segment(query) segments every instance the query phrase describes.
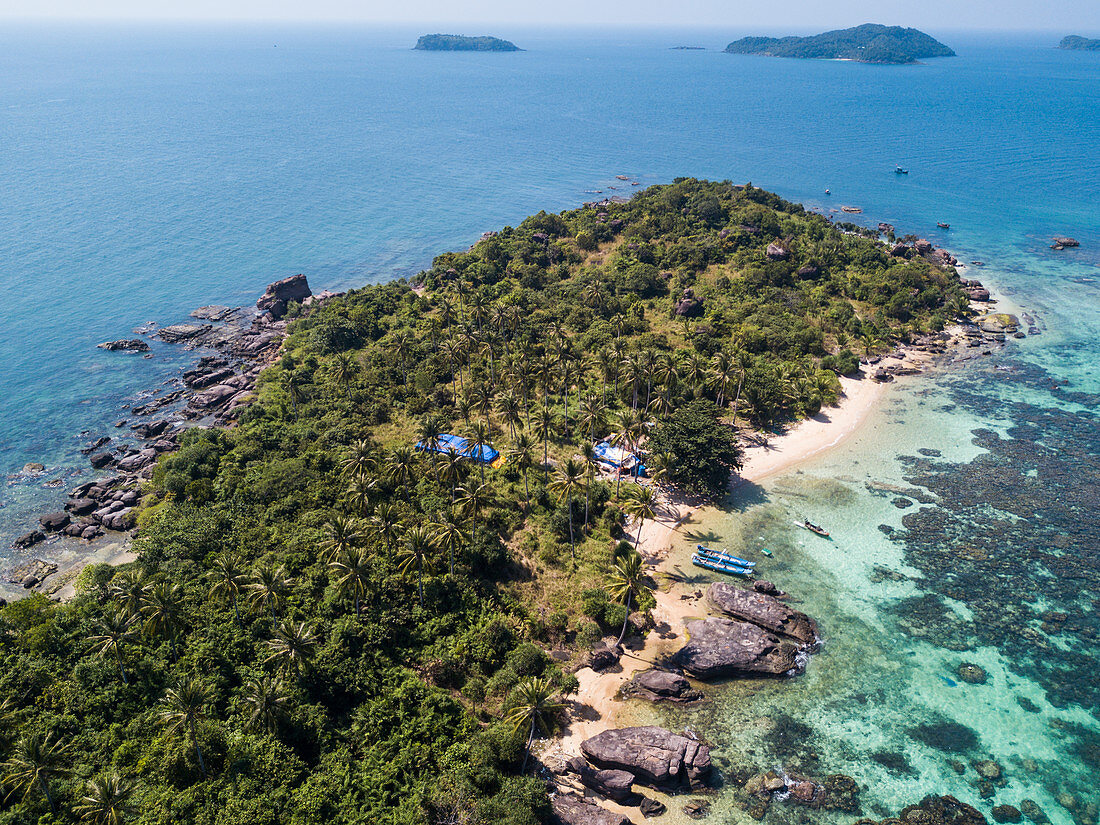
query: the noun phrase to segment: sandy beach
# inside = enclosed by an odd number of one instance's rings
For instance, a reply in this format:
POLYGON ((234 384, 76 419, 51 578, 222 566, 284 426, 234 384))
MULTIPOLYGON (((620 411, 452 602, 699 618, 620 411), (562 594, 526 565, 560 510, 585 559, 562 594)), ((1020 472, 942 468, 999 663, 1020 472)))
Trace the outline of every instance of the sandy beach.
MULTIPOLYGON (((580 688, 569 704, 569 721, 559 737, 547 743, 541 753, 543 762, 555 769, 566 760, 580 754, 580 742, 616 725, 625 705, 616 699, 620 687, 637 673, 677 651, 684 643, 684 626, 688 619, 708 615, 701 588, 683 583, 667 563, 675 535, 692 521, 701 504, 662 494, 659 518, 644 524, 638 546, 659 586, 652 615, 656 627, 638 647, 626 647, 618 668, 599 673, 585 666, 576 673, 580 688)), ((823 409, 817 416, 797 423, 781 435, 746 443, 743 470, 731 483, 757 482, 835 447, 856 432, 876 406, 888 386, 866 379, 840 378, 843 393, 837 405, 823 409)), ((592 800, 637 822, 644 821, 638 809, 621 806, 588 793, 592 800)), ((569 786, 578 792, 584 790, 578 784, 569 786)))

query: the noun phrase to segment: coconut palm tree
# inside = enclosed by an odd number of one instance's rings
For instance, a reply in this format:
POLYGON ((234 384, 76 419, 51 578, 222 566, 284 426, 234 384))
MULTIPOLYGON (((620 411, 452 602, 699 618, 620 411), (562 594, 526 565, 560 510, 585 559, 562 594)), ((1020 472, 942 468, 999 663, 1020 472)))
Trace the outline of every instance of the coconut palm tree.
POLYGON ((273 628, 276 622, 276 612, 284 605, 287 592, 292 583, 291 579, 286 576, 285 569, 281 566, 277 567, 269 563, 254 570, 251 580, 247 586, 250 596, 249 600, 252 608, 258 611, 269 611, 273 628))
POLYGON ((733 422, 736 423, 736 420, 742 392, 748 371, 752 368, 754 362, 751 353, 739 347, 733 351, 734 367, 738 378, 737 388, 733 404, 733 422))
POLYGON ((389 550, 393 548, 393 544, 401 525, 401 511, 395 504, 388 502, 382 502, 377 507, 371 519, 371 525, 373 529, 389 550))
POLYGON ((467 438, 469 445, 468 452, 472 453, 474 460, 478 463, 481 474, 482 484, 485 482, 485 462, 484 457, 486 448, 491 448, 491 433, 488 424, 476 421, 467 438))
POLYGON ((542 441, 544 446, 544 458, 543 462, 544 474, 544 480, 548 474, 548 444, 551 437, 557 431, 557 421, 552 411, 547 407, 543 407, 536 413, 535 426, 536 432, 538 436, 542 441))
POLYGON ((206 711, 211 699, 207 686, 194 677, 185 677, 174 687, 169 689, 161 701, 160 720, 166 727, 170 736, 183 732, 190 735, 194 743, 202 776, 207 776, 201 749, 197 737, 197 725, 206 718, 206 711))
POLYGON ((490 494, 490 486, 483 484, 472 484, 458 490, 457 507, 470 520, 472 527, 471 533, 476 537, 480 512, 487 502, 490 494))
POLYGON ((684 378, 693 392, 706 385, 709 374, 709 369, 707 360, 702 354, 695 352, 691 352, 684 361, 684 378))
POLYGON ((442 481, 449 485, 451 494, 451 504, 453 509, 455 501, 455 490, 465 477, 467 467, 464 457, 453 448, 449 448, 443 456, 440 465, 439 473, 442 481))
POLYGON ((135 631, 133 626, 135 618, 118 609, 110 612, 102 619, 96 629, 96 633, 88 638, 99 656, 107 656, 113 653, 117 663, 123 683, 128 685, 128 679, 123 664, 121 652, 122 645, 134 637, 135 631))
POLYGON ((272 639, 266 641, 272 653, 264 660, 264 664, 275 661, 281 670, 297 673, 301 670, 308 668, 309 661, 314 654, 320 637, 309 622, 303 621, 297 623, 284 619, 276 630, 272 639))
POLYGON ((133 784, 113 773, 97 776, 89 781, 79 804, 74 807, 74 811, 80 815, 81 820, 97 825, 122 825, 131 810, 128 801, 133 792, 133 784))
POLYGON ((411 484, 415 478, 416 458, 412 449, 403 445, 393 448, 387 460, 386 477, 391 483, 403 485, 405 489, 406 501, 412 502, 411 489, 411 484))
POLYGON ((716 393, 718 408, 725 407, 726 394, 731 387, 736 373, 733 360, 727 352, 720 350, 712 356, 709 383, 716 393))
POLYGON ((218 555, 214 560, 211 569, 205 576, 211 583, 210 595, 216 602, 231 605, 238 625, 242 625, 239 609, 239 599, 247 583, 247 578, 242 569, 240 556, 234 553, 229 552, 218 555))
POLYGON ((176 659, 176 638, 184 627, 183 604, 183 591, 181 587, 162 579, 153 585, 143 599, 141 613, 144 619, 143 625, 145 633, 152 637, 163 637, 169 640, 172 659, 176 659))
POLYGON ((365 476, 358 476, 353 478, 345 493, 346 502, 352 506, 354 510, 362 515, 366 515, 368 511, 368 505, 378 489, 378 483, 376 479, 365 476))
POLYGON ((324 526, 325 537, 321 544, 325 559, 329 561, 343 555, 362 541, 364 537, 361 528, 361 524, 358 519, 340 514, 332 515, 324 526))
POLYGON ((568 458, 564 465, 556 470, 553 479, 548 485, 548 489, 556 493, 559 501, 567 504, 569 512, 569 522, 571 553, 572 558, 575 562, 575 545, 573 525, 572 500, 579 491, 586 486, 583 467, 572 458, 568 458))
POLYGON ((563 706, 555 699, 555 689, 549 678, 528 677, 516 684, 510 696, 510 707, 504 718, 518 731, 526 727, 529 731, 521 773, 524 773, 536 729, 549 736, 554 718, 563 706))
POLYGON ((578 425, 585 433, 587 441, 592 442, 595 432, 602 431, 606 424, 606 405, 599 395, 589 394, 580 403, 578 411, 578 425))
POLYGON ((589 441, 582 445, 581 450, 583 461, 584 474, 585 508, 584 529, 587 533, 589 522, 589 509, 591 489, 597 474, 599 466, 594 444, 589 441))
POLYGON ((369 440, 363 439, 355 442, 349 447, 349 451, 341 464, 343 471, 352 478, 366 478, 373 472, 376 463, 374 446, 369 440))
POLYGON ((329 564, 337 577, 335 583, 336 589, 341 595, 348 596, 354 599, 356 616, 360 617, 361 600, 366 593, 370 582, 371 562, 371 555, 366 549, 359 547, 349 547, 335 557, 329 564))
POLYGON ((249 717, 244 726, 246 730, 262 730, 273 733, 277 728, 279 722, 287 715, 287 707, 291 698, 281 677, 266 676, 251 679, 243 687, 242 704, 249 717))
POLYGON ((285 370, 282 374, 280 380, 283 388, 286 393, 288 398, 291 403, 295 418, 297 420, 299 413, 299 405, 304 401, 305 397, 302 379, 292 370, 285 370))
POLYGON ((646 462, 649 475, 656 486, 662 487, 669 483, 675 462, 675 456, 669 452, 662 452, 649 455, 646 462))
POLYGON ((430 452, 436 452, 440 449, 443 442, 441 436, 445 425, 438 416, 433 415, 427 417, 422 420, 418 428, 418 444, 420 448, 430 452))
POLYGON ((516 465, 523 475, 525 496, 525 509, 529 507, 530 500, 528 480, 528 470, 535 465, 534 446, 527 434, 521 433, 508 451, 508 459, 516 465))
POLYGON ((107 586, 110 597, 119 602, 129 615, 134 616, 140 613, 141 606, 150 587, 151 583, 144 571, 131 568, 116 574, 107 586))
POLYGON ((346 352, 342 352, 335 355, 331 364, 332 373, 337 382, 344 390, 346 397, 350 402, 350 388, 359 371, 359 365, 353 354, 346 352))
POLYGON ((652 487, 643 486, 639 484, 631 488, 631 492, 623 508, 627 513, 639 521, 635 542, 635 549, 637 549, 646 519, 655 519, 657 512, 657 496, 652 487))
POLYGON ((425 525, 419 524, 407 529, 404 536, 404 545, 398 556, 399 564, 399 570, 405 575, 409 575, 415 567, 416 572, 420 607, 424 606, 423 581, 423 576, 425 569, 431 570, 433 559, 434 542, 428 529, 425 525))
POLYGON ((621 361, 621 373, 630 386, 631 390, 631 409, 636 411, 638 404, 638 395, 641 381, 647 377, 641 358, 638 353, 630 353, 621 361))
POLYGON ((510 436, 514 440, 516 436, 516 429, 522 425, 522 408, 519 400, 514 393, 509 391, 497 398, 496 405, 496 410, 502 424, 506 425, 509 429, 510 436))
POLYGON ((58 813, 50 788, 50 782, 55 777, 60 777, 69 772, 69 761, 64 755, 69 745, 60 746, 55 743, 52 734, 31 733, 17 741, 9 758, 4 764, 5 773, 0 781, 0 785, 11 788, 5 800, 22 790, 20 801, 25 801, 34 789, 41 790, 53 814, 58 813))
POLYGON ((626 617, 616 644, 621 644, 628 624, 632 603, 640 600, 643 591, 653 589, 653 584, 644 571, 643 558, 634 550, 619 557, 612 568, 609 579, 609 593, 616 600, 624 603, 626 607, 626 617))
POLYGON ((436 547, 447 550, 449 562, 449 573, 454 576, 454 562, 456 551, 460 550, 469 540, 469 538, 452 516, 438 519, 429 523, 428 527, 431 534, 431 538, 436 547))

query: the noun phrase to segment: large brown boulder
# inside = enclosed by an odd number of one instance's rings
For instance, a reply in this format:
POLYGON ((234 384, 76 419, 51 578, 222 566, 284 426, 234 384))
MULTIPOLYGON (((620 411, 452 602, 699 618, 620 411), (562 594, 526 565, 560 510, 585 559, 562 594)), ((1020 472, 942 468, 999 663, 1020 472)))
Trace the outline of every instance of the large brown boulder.
POLYGON ((581 751, 589 761, 602 768, 628 771, 635 776, 637 782, 655 787, 699 787, 706 784, 711 768, 709 747, 698 741, 656 726, 644 726, 605 731, 581 743, 581 751))
POLYGON ((653 701, 666 701, 681 703, 696 701, 703 698, 703 693, 692 688, 687 679, 676 673, 660 670, 648 670, 637 673, 623 688, 623 694, 635 696, 653 701))
POLYGON ((810 617, 789 607, 786 603, 771 595, 753 590, 744 589, 733 584, 722 582, 710 584, 706 597, 716 609, 735 619, 749 622, 777 634, 795 639, 806 644, 813 644, 817 642, 816 624, 810 617))
POLYGON ((766 256, 769 260, 776 261, 782 261, 787 260, 790 256, 790 251, 784 243, 780 241, 776 241, 769 244, 766 249, 766 256))
POLYGON ((630 825, 630 820, 623 815, 614 813, 571 793, 559 793, 551 799, 552 822, 556 825, 630 825))
POLYGON ((700 680, 730 676, 795 674, 802 671, 804 664, 801 655, 806 647, 778 637, 751 623, 713 617, 687 623, 689 641, 676 655, 677 663, 700 680))
POLYGON ((301 302, 312 295, 305 274, 298 274, 268 285, 263 296, 257 302, 257 309, 266 310, 277 320, 283 317, 286 313, 288 304, 293 301, 301 302))

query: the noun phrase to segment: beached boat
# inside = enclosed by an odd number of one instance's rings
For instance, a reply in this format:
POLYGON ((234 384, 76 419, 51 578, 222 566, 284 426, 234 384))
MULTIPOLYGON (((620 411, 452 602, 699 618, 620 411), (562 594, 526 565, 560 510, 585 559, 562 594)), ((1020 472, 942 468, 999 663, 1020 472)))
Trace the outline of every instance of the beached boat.
POLYGON ((762 548, 761 553, 766 556, 770 557, 773 555, 771 551, 770 550, 766 548, 762 548))
POLYGON ((716 572, 720 572, 730 575, 751 575, 752 571, 750 569, 722 562, 710 557, 706 557, 699 554, 693 554, 692 559, 692 563, 699 567, 716 572))
POLYGON ((942 222, 937 222, 937 227, 938 227, 945 230, 950 229, 950 224, 942 222))
POLYGON ((748 567, 750 568, 755 566, 755 562, 734 556, 726 551, 719 551, 697 543, 697 552, 701 555, 714 557, 721 561, 739 566, 748 567))
POLYGON ((812 523, 807 520, 797 521, 793 522, 800 527, 823 537, 830 537, 830 534, 823 528, 818 525, 812 523))

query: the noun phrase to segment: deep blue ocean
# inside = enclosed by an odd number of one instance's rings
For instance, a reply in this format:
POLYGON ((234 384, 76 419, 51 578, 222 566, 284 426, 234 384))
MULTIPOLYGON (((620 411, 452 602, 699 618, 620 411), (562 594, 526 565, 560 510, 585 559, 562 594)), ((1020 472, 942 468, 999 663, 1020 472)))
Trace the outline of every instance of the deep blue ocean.
MULTIPOLYGON (((516 54, 427 53, 410 50, 420 32, 393 28, 7 26, 0 30, 0 548, 33 526, 87 468, 78 450, 90 437, 114 433, 124 403, 177 374, 192 355, 154 342, 152 358, 96 350, 149 321, 172 324, 203 304, 252 304, 266 283, 302 271, 317 292, 416 274, 439 252, 467 247, 485 231, 602 196, 631 194, 620 173, 648 185, 684 176, 745 180, 824 211, 855 204, 869 226, 883 220, 954 250, 961 261, 982 260, 969 274, 994 286, 1007 306, 1038 314, 1044 335, 1010 346, 997 363, 926 380, 925 391, 938 394, 934 412, 917 390, 898 391, 893 403, 924 407, 923 417, 898 408, 888 443, 935 446, 935 433, 954 438, 941 465, 911 455, 866 455, 860 472, 924 486, 939 498, 927 514, 902 524, 891 538, 870 525, 867 556, 894 552, 922 595, 851 588, 851 605, 838 597, 834 629, 871 602, 880 617, 910 614, 900 629, 936 625, 939 606, 973 595, 961 610, 977 628, 968 641, 949 630, 913 632, 955 651, 988 646, 1028 692, 1059 778, 1046 778, 1044 760, 996 753, 1007 771, 1020 773, 998 800, 1036 799, 1054 823, 1096 824, 1095 784, 1083 789, 1063 778, 1100 772, 1100 737, 1095 720, 1100 706, 1090 667, 1100 649, 1096 499, 1087 492, 1098 482, 1096 393, 1100 392, 1100 55, 1052 48, 1062 34, 1007 35, 931 31, 959 55, 903 68, 723 55, 725 43, 752 31, 495 30, 527 50, 516 54), (1006 550, 1008 568, 973 567, 956 575, 954 560, 935 555, 958 543, 959 530, 1006 550), (990 479, 1041 479, 997 510, 998 537, 982 533, 995 495, 980 486, 990 479), (984 634, 978 618, 1014 600, 1028 607, 1006 626, 984 634), (1058 630, 1053 659, 1019 647, 1019 633, 1058 630), (1060 608, 1072 619, 1040 631, 1041 615, 1060 608), (1073 235, 1081 248, 1054 252, 1052 235, 1073 235), (35 479, 19 474, 26 462, 42 462, 48 471, 35 479), (1066 565, 1030 557, 1041 544, 1066 565), (953 544, 937 540, 950 521, 953 544), (678 45, 707 46, 705 51, 671 50, 678 45)), ((932 767, 989 755, 979 749, 994 735, 978 731, 979 750, 958 729, 917 726, 903 745, 916 770, 904 783, 896 759, 882 759, 856 776, 875 787, 866 792, 867 810, 881 814, 914 798, 924 774, 978 804, 974 775, 932 767)), ((869 764, 857 751, 821 744, 847 772, 869 764)), ((951 694, 936 706, 941 717, 950 716, 951 694)), ((859 478, 850 486, 873 509, 859 478)))

